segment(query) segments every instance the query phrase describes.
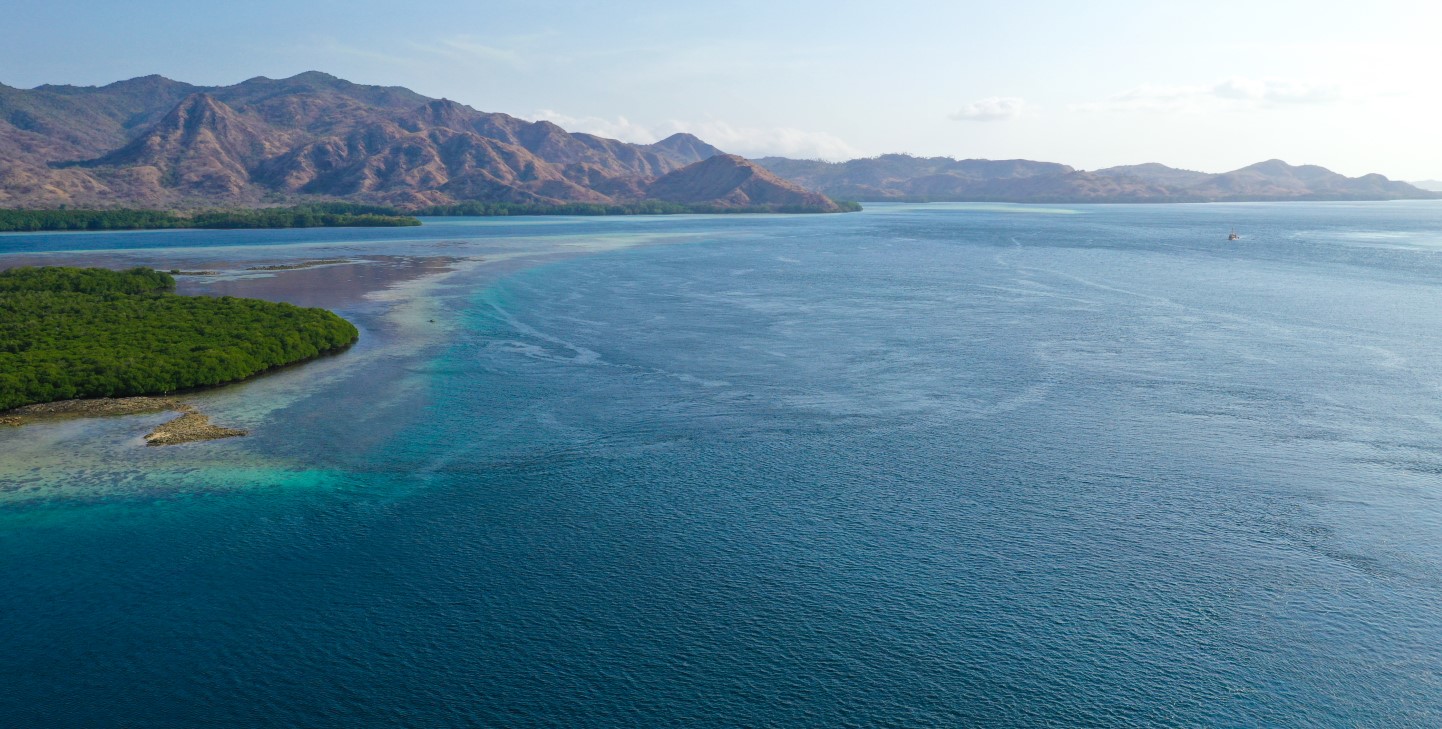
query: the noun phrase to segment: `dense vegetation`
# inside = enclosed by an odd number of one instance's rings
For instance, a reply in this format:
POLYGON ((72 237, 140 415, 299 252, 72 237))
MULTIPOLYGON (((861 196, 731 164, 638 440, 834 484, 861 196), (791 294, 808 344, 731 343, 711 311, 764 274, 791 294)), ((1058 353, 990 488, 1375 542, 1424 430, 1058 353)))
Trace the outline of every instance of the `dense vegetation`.
MULTIPOLYGON (((500 216, 567 215, 596 216, 621 215, 716 214, 741 213, 816 213, 825 211, 806 205, 731 207, 709 204, 688 204, 651 200, 618 204, 579 203, 551 204, 477 201, 418 209, 413 213, 422 216, 500 216)), ((859 211, 862 207, 856 202, 836 202, 843 212, 859 211)))
POLYGON ((185 214, 167 211, 118 209, 110 210, 40 210, 0 209, 0 231, 109 230, 181 228, 233 229, 238 228, 357 227, 384 227, 420 225, 420 221, 391 208, 347 203, 318 203, 291 207, 237 210, 211 210, 185 214))
MULTIPOLYGON (((707 204, 687 204, 650 200, 615 204, 581 203, 554 204, 476 201, 430 207, 408 212, 390 206, 343 202, 320 202, 281 208, 210 210, 184 213, 161 210, 129 209, 91 210, 67 209, 50 210, 0 209, 0 232, 88 230, 94 231, 185 228, 218 229, 304 228, 313 227, 388 227, 421 225, 414 216, 515 216, 576 215, 581 216, 825 212, 807 205, 733 207, 707 204)), ((862 209, 859 203, 837 201, 843 212, 854 212, 862 209)))
POLYGON ((304 360, 352 343, 359 334, 353 325, 329 311, 249 299, 178 296, 172 293, 174 278, 143 267, 121 272, 96 269, 45 267, 0 271, 0 411, 26 404, 76 398, 157 394, 239 380, 274 367, 304 360))

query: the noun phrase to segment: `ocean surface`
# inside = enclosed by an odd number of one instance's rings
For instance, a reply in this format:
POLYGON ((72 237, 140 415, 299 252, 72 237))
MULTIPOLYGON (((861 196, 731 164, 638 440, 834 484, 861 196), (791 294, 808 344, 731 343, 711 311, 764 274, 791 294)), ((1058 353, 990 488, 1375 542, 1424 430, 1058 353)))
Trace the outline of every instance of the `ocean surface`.
POLYGON ((248 295, 334 308, 362 328, 362 342, 343 354, 189 397, 217 423, 252 429, 250 437, 164 448, 142 447, 139 437, 167 415, 55 422, 0 429, 0 724, 19 727, 312 726, 684 727, 1155 726, 1442 726, 1442 203, 1297 203, 1149 206, 877 205, 851 215, 429 220, 419 229, 0 234, 0 265, 82 263, 216 271, 182 278, 185 293, 248 295), (306 261, 344 261, 285 272, 253 268, 306 261))

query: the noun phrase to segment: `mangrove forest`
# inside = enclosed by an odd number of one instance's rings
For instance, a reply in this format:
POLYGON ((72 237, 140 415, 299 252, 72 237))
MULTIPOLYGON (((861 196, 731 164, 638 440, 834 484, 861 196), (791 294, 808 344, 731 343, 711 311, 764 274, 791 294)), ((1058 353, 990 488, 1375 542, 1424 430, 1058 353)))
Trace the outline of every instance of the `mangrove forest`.
POLYGON ((356 340, 359 332, 351 323, 324 309, 233 297, 182 296, 173 293, 175 282, 170 275, 143 267, 122 271, 60 267, 25 267, 0 271, 0 411, 27 404, 79 398, 151 395, 231 382, 347 346, 356 340))

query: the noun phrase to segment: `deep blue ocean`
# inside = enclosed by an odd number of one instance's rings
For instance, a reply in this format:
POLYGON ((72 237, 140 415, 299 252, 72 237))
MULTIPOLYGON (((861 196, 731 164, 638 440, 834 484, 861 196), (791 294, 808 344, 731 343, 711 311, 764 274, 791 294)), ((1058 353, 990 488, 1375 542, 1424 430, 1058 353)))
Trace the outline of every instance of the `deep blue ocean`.
POLYGON ((21 727, 188 726, 429 727, 1442 726, 1442 203, 1297 203, 1129 206, 878 205, 852 215, 430 220, 422 229, 0 235, 0 266, 39 262, 215 268, 220 277, 183 277, 182 291, 257 295, 334 308, 363 329, 352 351, 193 398, 217 423, 251 428, 250 437, 166 448, 140 447, 137 437, 165 415, 0 428, 0 725, 21 727), (255 264, 342 257, 352 263, 271 274, 245 270, 255 264))

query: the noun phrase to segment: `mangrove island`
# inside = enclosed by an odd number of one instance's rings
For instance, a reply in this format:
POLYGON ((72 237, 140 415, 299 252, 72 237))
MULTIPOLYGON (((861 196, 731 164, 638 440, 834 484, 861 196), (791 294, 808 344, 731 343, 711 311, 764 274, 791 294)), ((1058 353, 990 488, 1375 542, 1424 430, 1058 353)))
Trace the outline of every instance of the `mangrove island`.
MULTIPOLYGON (((251 299, 176 295, 171 275, 143 267, 120 271, 95 268, 26 267, 0 271, 0 412, 40 403, 86 398, 118 398, 169 393, 237 381, 277 367, 305 360, 349 346, 359 337, 354 325, 328 310, 251 299)), ((190 414, 192 410, 166 403, 164 408, 190 414)))

